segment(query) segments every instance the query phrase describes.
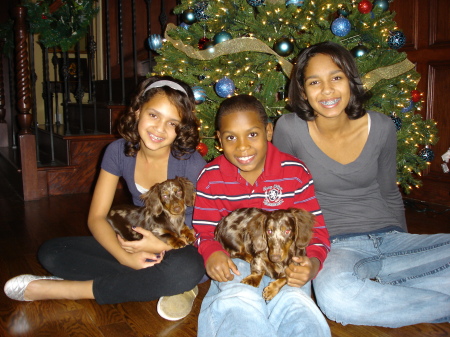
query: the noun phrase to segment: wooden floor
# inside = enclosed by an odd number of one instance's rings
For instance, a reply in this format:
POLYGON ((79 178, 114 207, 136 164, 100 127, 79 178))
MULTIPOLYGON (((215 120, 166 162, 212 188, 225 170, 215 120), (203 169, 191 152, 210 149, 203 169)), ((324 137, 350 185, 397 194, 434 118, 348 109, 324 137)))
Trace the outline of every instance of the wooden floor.
MULTIPOLYGON (((93 336, 116 337, 132 336, 189 337, 196 336, 197 320, 201 302, 209 285, 209 281, 199 286, 199 295, 189 316, 179 322, 171 322, 163 319, 156 313, 156 301, 141 303, 126 303, 114 305, 98 305, 94 300, 62 301, 19 302, 8 299, 1 290, 0 297, 0 336, 93 336)), ((89 235, 86 225, 87 213, 91 195, 83 194, 67 196, 50 197, 39 201, 24 202, 10 189, 9 184, 0 178, 0 282, 2 286, 10 278, 22 273, 45 274, 35 257, 37 249, 42 242, 51 238, 62 236, 89 235)), ((345 326, 329 321, 333 336, 365 337, 396 336, 450 336, 450 323, 442 324, 421 324, 395 329, 360 326, 345 326)), ((421 204, 412 204, 407 207, 408 222, 413 233, 425 233, 450 232, 450 211, 436 205, 427 207, 421 204)), ((122 202, 126 197, 120 192, 115 202, 122 202)))

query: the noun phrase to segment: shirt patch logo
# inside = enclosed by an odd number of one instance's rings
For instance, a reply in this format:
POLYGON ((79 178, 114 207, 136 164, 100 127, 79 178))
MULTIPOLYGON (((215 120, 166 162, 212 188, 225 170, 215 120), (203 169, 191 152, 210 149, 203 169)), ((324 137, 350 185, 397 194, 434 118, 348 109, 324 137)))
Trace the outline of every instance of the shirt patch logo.
POLYGON ((283 203, 282 196, 282 190, 281 186, 277 185, 273 185, 273 186, 264 187, 265 194, 264 205, 274 207, 274 206, 278 206, 283 203))

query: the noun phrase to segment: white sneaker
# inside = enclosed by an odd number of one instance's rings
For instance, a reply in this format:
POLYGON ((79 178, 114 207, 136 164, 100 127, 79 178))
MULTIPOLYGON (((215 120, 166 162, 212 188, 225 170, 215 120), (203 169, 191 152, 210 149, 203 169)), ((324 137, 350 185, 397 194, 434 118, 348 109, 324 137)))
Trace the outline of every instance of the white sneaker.
POLYGON ((198 286, 189 291, 184 292, 184 293, 171 296, 164 296, 160 298, 157 304, 157 311, 159 315, 165 319, 172 321, 180 320, 188 315, 192 309, 193 303, 195 299, 198 294, 198 286))

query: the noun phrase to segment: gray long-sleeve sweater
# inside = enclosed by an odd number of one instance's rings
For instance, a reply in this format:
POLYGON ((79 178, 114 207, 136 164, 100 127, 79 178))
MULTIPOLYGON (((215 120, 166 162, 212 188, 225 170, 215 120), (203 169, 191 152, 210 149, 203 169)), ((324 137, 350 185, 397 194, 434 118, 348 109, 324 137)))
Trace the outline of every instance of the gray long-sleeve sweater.
POLYGON ((389 117, 377 112, 369 111, 371 125, 368 139, 359 157, 354 161, 345 165, 339 163, 329 157, 319 149, 310 136, 307 123, 293 113, 282 116, 276 123, 273 142, 280 150, 293 155, 305 162, 313 177, 317 197, 323 212, 326 224, 331 237, 350 234, 359 234, 379 231, 385 228, 393 226, 405 231, 407 230, 402 199, 396 183, 396 150, 397 146, 396 131, 394 124, 389 117))

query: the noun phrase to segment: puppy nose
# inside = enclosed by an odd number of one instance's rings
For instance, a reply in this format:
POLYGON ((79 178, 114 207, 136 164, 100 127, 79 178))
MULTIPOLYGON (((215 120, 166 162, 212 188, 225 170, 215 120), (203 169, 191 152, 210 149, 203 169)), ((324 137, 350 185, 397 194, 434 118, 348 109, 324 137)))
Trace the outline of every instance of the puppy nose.
POLYGON ((182 209, 183 208, 179 205, 175 205, 173 208, 173 211, 177 213, 180 213, 182 209))

